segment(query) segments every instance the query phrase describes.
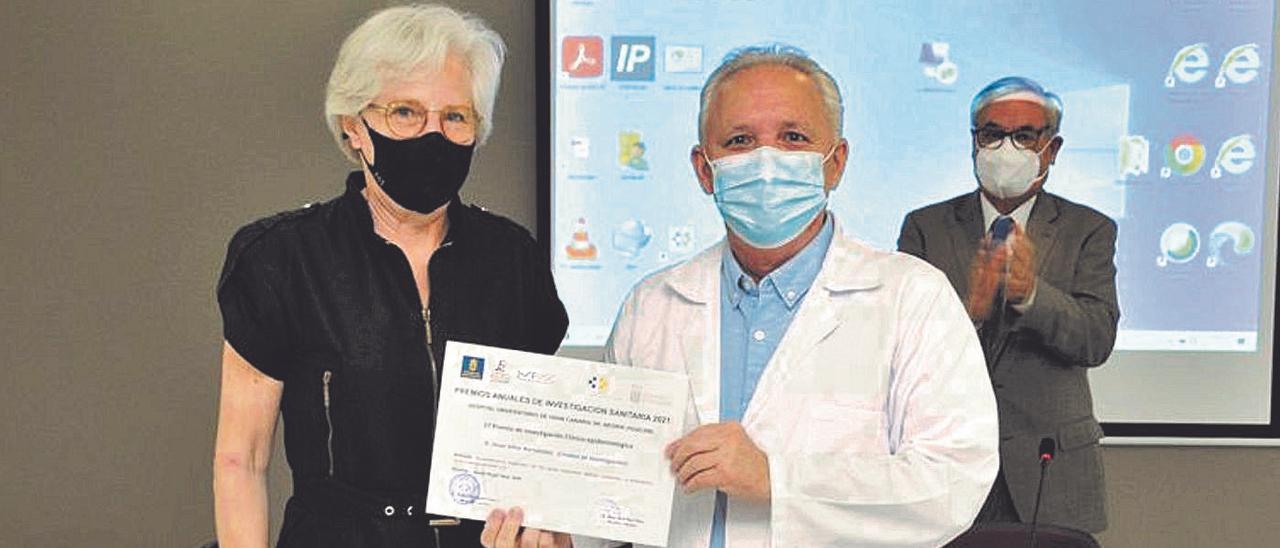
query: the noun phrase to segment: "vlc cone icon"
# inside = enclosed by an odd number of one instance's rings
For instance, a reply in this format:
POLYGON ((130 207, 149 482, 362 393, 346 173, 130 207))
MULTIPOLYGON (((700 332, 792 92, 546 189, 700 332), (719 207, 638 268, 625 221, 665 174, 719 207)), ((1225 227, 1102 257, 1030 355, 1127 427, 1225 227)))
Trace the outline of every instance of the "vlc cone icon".
POLYGON ((585 218, 579 218, 575 224, 572 240, 566 248, 566 253, 569 259, 576 260, 595 260, 597 257, 597 247, 590 241, 585 218))

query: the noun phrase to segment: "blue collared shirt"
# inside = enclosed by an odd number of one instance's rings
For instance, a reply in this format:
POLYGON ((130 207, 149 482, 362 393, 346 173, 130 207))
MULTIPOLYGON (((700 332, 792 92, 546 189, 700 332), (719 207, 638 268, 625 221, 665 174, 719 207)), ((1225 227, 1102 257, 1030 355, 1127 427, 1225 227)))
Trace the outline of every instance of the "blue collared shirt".
MULTIPOLYGON (((721 279, 721 329, 720 422, 741 421, 762 374, 788 328, 795 314, 817 277, 834 236, 834 220, 828 212, 819 234, 794 257, 757 282, 741 267, 727 245, 722 260, 721 279)), ((710 544, 712 548, 724 548, 727 499, 724 493, 718 491, 710 544)))

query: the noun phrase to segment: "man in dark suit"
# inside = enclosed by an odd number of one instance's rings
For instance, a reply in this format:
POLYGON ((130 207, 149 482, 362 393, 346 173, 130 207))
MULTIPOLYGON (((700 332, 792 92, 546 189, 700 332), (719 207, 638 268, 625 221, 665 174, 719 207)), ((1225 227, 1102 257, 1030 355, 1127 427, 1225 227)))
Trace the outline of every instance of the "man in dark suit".
POLYGON ((1102 213, 1042 190, 1064 139, 1058 135, 1062 114, 1062 101, 1030 79, 1011 77, 994 81, 976 96, 971 107, 973 169, 980 189, 909 213, 898 240, 899 250, 920 257, 945 272, 966 306, 980 335, 999 406, 1002 469, 977 521, 1031 522, 1040 472, 1036 453, 1042 437, 1056 439, 1057 455, 1047 478, 1039 521, 1098 533, 1106 527, 1104 479, 1098 441, 1103 434, 1095 416, 1086 371, 1105 362, 1113 347, 1119 313, 1116 297, 1114 255, 1117 225, 1102 213))

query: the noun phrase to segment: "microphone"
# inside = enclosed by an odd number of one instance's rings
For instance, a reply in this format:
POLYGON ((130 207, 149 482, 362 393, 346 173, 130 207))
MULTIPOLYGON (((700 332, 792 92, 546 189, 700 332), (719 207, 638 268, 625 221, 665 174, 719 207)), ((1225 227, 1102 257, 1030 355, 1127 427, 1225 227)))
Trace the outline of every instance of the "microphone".
POLYGON ((1034 548, 1037 546, 1036 535, 1036 529, 1038 521, 1038 516, 1048 467, 1053 461, 1056 451, 1056 443, 1054 438, 1049 437, 1045 437, 1040 440, 1038 452, 1041 470, 1031 525, 1030 544, 1028 545, 1034 548))
POLYGON ((1041 439, 1039 447, 1040 460, 1042 468, 1047 466, 1054 458, 1056 450, 1056 444, 1054 438, 1046 437, 1041 439))

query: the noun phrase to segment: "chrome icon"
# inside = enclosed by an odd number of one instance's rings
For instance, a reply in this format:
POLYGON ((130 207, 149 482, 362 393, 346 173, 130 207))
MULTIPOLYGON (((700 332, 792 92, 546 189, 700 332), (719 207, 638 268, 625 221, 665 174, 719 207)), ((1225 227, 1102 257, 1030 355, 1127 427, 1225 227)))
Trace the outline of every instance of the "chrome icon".
POLYGON ((1166 179, 1176 173, 1182 176, 1189 176, 1198 172, 1204 164, 1206 154, 1204 146, 1193 134, 1183 134, 1173 139, 1165 148, 1166 167, 1161 169, 1161 176, 1166 179))
POLYGON ((1157 265, 1162 267, 1172 264, 1182 264, 1191 261, 1198 253, 1201 245, 1200 236, 1196 228, 1186 222, 1179 222, 1171 225, 1165 229, 1160 238, 1160 246, 1161 254, 1157 259, 1157 265))

